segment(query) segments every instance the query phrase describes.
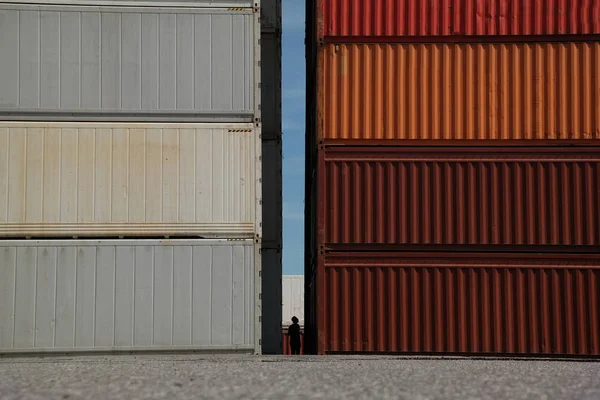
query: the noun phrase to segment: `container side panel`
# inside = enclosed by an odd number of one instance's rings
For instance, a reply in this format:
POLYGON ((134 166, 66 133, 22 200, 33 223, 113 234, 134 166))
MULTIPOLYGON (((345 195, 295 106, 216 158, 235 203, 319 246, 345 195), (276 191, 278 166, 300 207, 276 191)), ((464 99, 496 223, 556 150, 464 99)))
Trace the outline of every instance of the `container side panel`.
POLYGON ((507 1, 503 0, 437 0, 426 2, 407 0, 392 1, 384 0, 324 0, 318 2, 318 18, 319 36, 332 37, 361 37, 434 36, 466 36, 535 35, 593 34, 600 33, 600 24, 598 17, 600 5, 597 1, 575 0, 556 2, 541 2, 530 0, 507 1))
POLYGON ((598 310, 597 285, 600 269, 600 260, 597 255, 546 255, 504 254, 360 253, 338 253, 329 255, 323 270, 324 283, 328 289, 318 301, 327 315, 326 323, 319 327, 319 336, 323 338, 319 352, 436 353, 457 354, 478 353, 516 355, 600 355, 600 349, 591 343, 597 343, 598 319, 580 310, 598 310), (575 292, 577 279, 585 275, 590 283, 582 289, 581 297, 575 292), (406 307, 397 303, 403 294, 397 290, 407 290, 412 300, 406 307), (354 317, 362 313, 371 324, 364 325, 354 317))
POLYGON ((8 220, 7 210, 8 212, 9 188, 9 162, 10 158, 9 151, 9 132, 8 128, 0 128, 0 223, 6 223, 8 220))
POLYGON ((74 240, 66 242, 50 241, 3 241, 0 245, 0 300, 0 352, 39 351, 127 351, 178 348, 205 350, 254 350, 254 245, 251 240, 238 241, 234 244, 223 241, 201 240, 126 240, 90 241, 74 240))
POLYGON ((192 309, 193 311, 192 296, 193 283, 192 279, 193 259, 193 246, 179 246, 174 248, 173 261, 173 345, 189 345, 192 341, 192 309))
MULTIPOLYGON (((81 13, 81 69, 81 93, 80 97, 81 101, 81 107, 86 110, 101 109, 101 17, 100 13, 94 12, 81 13)), ((50 78, 47 82, 51 82, 50 78)))
POLYGON ((173 317, 173 258, 174 256, 173 247, 169 246, 154 247, 154 298, 153 302, 154 338, 154 344, 161 346, 168 346, 172 345, 172 335, 173 331, 172 327, 173 317))
POLYGON ((183 125, 10 123, 0 124, 0 142, 8 146, 0 151, 0 184, 9 190, 0 197, 0 236, 90 236, 161 235, 250 236, 254 230, 255 199, 254 172, 244 161, 254 159, 254 130, 247 124, 211 128, 192 124, 183 125))
POLYGON ((56 318, 55 301, 47 301, 56 298, 55 290, 56 290, 57 267, 58 253, 56 247, 39 247, 37 251, 38 264, 36 281, 35 328, 35 347, 50 347, 54 346, 55 338, 55 324, 56 318))
POLYGON ((30 348, 35 346, 35 314, 37 270, 38 266, 37 253, 36 248, 21 248, 17 249, 17 261, 15 293, 14 317, 14 329, 13 348, 30 348))
POLYGON ((75 332, 75 347, 93 347, 95 342, 96 301, 97 268, 98 256, 96 247, 78 247, 77 252, 76 289, 75 332))
POLYGON ((19 44, 19 56, 18 63, 20 67, 19 80, 19 99, 21 103, 29 107, 38 107, 38 101, 37 90, 39 86, 40 72, 40 53, 38 52, 40 39, 38 11, 26 11, 20 13, 18 22, 20 43, 19 44))
POLYGON ((61 87, 60 60, 61 55, 60 46, 60 12, 57 10, 45 10, 39 12, 41 37, 40 62, 40 85, 38 89, 39 96, 38 107, 44 109, 60 108, 60 85, 61 87))
POLYGON ((372 44, 329 45, 320 48, 321 73, 324 83, 319 100, 319 139, 372 140, 525 140, 600 140, 600 117, 598 113, 600 82, 595 76, 600 66, 600 42, 580 43, 482 44, 372 44))
POLYGON ((135 283, 135 248, 132 246, 120 246, 115 248, 115 292, 114 305, 115 309, 114 314, 115 319, 114 324, 114 346, 133 346, 134 332, 135 283))
POLYGON ((95 319, 94 346, 108 347, 114 345, 116 311, 115 306, 116 284, 116 248, 111 246, 97 248, 97 263, 95 293, 95 309, 95 319))
POLYGON ((0 77, 0 107, 7 108, 15 108, 19 103, 19 60, 20 44, 18 39, 20 29, 19 24, 20 20, 19 11, 2 9, 0 12, 0 54, 3 54, 0 58, 0 70, 4 72, 0 77))
POLYGON ((211 343, 222 345, 231 341, 233 333, 232 329, 233 323, 232 319, 233 315, 232 287, 233 281, 233 259, 234 247, 229 248, 217 248, 213 249, 212 277, 211 303, 211 323, 212 329, 211 336, 211 343))
POLYGON ((245 304, 246 300, 244 282, 246 278, 245 276, 246 272, 244 268, 239 268, 239 266, 244 265, 245 253, 245 248, 241 246, 236 246, 233 248, 232 261, 231 294, 232 298, 231 302, 232 306, 231 318, 232 324, 232 330, 231 339, 233 344, 240 345, 245 343, 245 328, 247 321, 245 321, 245 304))
POLYGON ((193 255, 192 283, 193 287, 192 312, 192 337, 194 345, 206 346, 212 344, 212 332, 213 328, 212 319, 213 305, 212 300, 213 282, 213 270, 214 260, 213 249, 209 247, 195 247, 193 255))
POLYGON ((140 7, 118 8, 71 7, 64 5, 5 5, 0 5, 2 68, 3 73, 0 79, 0 114, 15 113, 39 113, 57 115, 70 119, 96 114, 118 118, 130 116, 134 113, 203 116, 209 117, 229 115, 239 118, 251 115, 254 109, 254 75, 247 72, 253 69, 253 41, 252 16, 249 11, 217 10, 210 12, 201 8, 159 8, 140 7))
POLYGON ((81 21, 79 12, 62 12, 60 18, 60 39, 61 47, 60 64, 61 68, 60 73, 60 108, 73 109, 80 107, 81 102, 81 80, 80 73, 81 47, 81 21))
POLYGON ((76 246, 70 247, 59 247, 58 252, 56 282, 56 325, 54 346, 61 348, 67 348, 75 346, 76 317, 77 273, 78 275, 77 264, 78 252, 76 246))
POLYGON ((13 348, 15 328, 14 323, 14 316, 16 301, 16 280, 17 258, 17 253, 15 248, 1 248, 0 273, 0 348, 13 348))
POLYGON ((404 244, 427 245, 574 245, 600 246, 600 215, 597 204, 600 198, 600 155, 597 148, 568 152, 567 148, 544 151, 544 147, 511 149, 497 147, 492 150, 485 148, 360 148, 345 149, 338 147, 324 151, 325 167, 319 177, 325 191, 319 194, 323 212, 321 244, 404 244))
MULTIPOLYGON (((62 200, 60 172, 61 162, 59 155, 68 153, 71 155, 64 161, 71 161, 77 152, 75 147, 76 141, 65 141, 65 147, 72 146, 64 151, 61 150, 61 131, 58 129, 48 129, 44 142, 43 154, 44 152, 43 167, 44 175, 42 191, 43 195, 42 202, 42 220, 46 220, 52 223, 56 223, 60 221, 61 217, 61 204, 62 200)), ((73 178, 76 172, 76 168, 73 168, 70 174, 65 174, 64 184, 65 188, 65 208, 64 213, 68 222, 74 222, 72 215, 76 215, 77 205, 73 200, 77 199, 76 190, 76 182, 73 178)))
POLYGON ((153 247, 149 246, 136 246, 135 250, 134 283, 135 287, 134 310, 134 328, 133 341, 135 346, 149 346, 153 343, 154 337, 154 317, 153 313, 154 305, 154 276, 155 264, 153 247))

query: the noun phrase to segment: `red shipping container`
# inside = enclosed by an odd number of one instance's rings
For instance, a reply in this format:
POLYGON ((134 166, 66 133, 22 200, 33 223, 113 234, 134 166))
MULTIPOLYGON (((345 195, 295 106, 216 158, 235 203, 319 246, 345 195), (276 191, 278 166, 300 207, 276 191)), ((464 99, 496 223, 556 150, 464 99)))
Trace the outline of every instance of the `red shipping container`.
POLYGON ((317 273, 318 353, 434 353, 457 354, 549 355, 600 355, 600 254, 586 254, 402 253, 351 252, 320 254, 317 273))
POLYGON ((600 252, 600 147, 321 147, 319 154, 317 201, 317 239, 320 246, 369 244, 394 245, 508 246, 514 250, 526 246, 591 246, 600 252))
POLYGON ((429 1, 411 0, 318 0, 316 22, 318 37, 331 41, 357 42, 362 41, 391 41, 405 37, 432 37, 493 36, 568 35, 600 34, 600 0, 433 0, 429 1))

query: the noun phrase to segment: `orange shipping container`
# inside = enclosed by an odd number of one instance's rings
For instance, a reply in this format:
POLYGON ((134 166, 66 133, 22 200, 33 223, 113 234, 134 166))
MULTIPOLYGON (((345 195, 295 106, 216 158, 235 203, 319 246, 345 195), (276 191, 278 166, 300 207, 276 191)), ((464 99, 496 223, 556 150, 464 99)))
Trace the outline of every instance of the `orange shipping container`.
POLYGON ((318 139, 390 140, 405 139, 502 140, 600 140, 600 42, 588 43, 455 44, 341 44, 322 46, 319 51, 318 139))

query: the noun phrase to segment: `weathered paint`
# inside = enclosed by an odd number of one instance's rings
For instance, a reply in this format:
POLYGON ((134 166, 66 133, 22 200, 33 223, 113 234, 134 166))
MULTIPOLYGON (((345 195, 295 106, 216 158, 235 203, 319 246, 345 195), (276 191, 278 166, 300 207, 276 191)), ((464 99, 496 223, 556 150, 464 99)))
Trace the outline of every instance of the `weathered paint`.
POLYGON ((482 44, 349 44, 327 45, 319 49, 317 131, 318 139, 377 140, 534 140, 551 142, 557 140, 600 140, 600 80, 596 78, 600 65, 600 42, 582 43, 482 44))
POLYGON ((0 241, 0 353, 71 351, 201 350, 217 351, 234 350, 254 352, 255 324, 254 245, 252 240, 235 242, 210 240, 109 240, 105 241, 0 241))
POLYGON ((421 1, 417 0, 317 0, 317 5, 318 36, 334 40, 340 37, 350 37, 355 41, 376 37, 381 40, 392 40, 401 36, 424 37, 500 36, 513 35, 519 36, 542 35, 589 34, 600 34, 600 0, 594 0, 445 0, 421 1))
POLYGON ((321 254, 318 272, 318 353, 352 352, 535 355, 600 355, 600 258, 599 254, 437 253, 351 253, 321 254))
POLYGON ((600 252, 600 147, 465 147, 333 147, 320 150, 318 174, 318 240, 320 245, 335 244, 501 245, 537 245, 594 246, 600 252))
POLYGON ((255 225, 255 217, 262 212, 256 174, 261 149, 257 150, 253 124, 145 124, 0 122, 0 237, 55 236, 138 236, 193 235, 216 237, 251 237, 260 230, 255 225))
POLYGON ((232 11, 226 9, 150 7, 73 7, 58 5, 33 5, 0 3, 0 114, 3 119, 44 118, 82 119, 95 118, 104 120, 154 118, 159 120, 192 118, 196 122, 228 121, 249 122, 253 120, 255 101, 255 30, 252 10, 232 11))

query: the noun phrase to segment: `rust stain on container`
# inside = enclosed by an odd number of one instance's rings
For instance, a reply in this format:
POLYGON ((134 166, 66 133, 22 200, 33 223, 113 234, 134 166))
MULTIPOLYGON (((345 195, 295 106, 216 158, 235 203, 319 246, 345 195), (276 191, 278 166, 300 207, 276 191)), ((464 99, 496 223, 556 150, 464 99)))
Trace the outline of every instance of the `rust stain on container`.
POLYGON ((600 254, 556 254, 358 253, 352 252, 321 255, 319 264, 318 331, 318 353, 353 352, 408 353, 469 353, 540 355, 600 355, 600 254))
POLYGON ((551 147, 333 147, 320 150, 318 184, 318 244, 374 244, 479 245, 600 245, 600 147, 555 148, 551 147))
POLYGON ((357 41, 362 38, 376 36, 383 40, 401 36, 469 36, 589 34, 600 33, 600 0, 545 0, 541 1, 527 0, 435 0, 429 1, 407 0, 319 0, 318 14, 320 37, 354 37, 357 41))
POLYGON ((394 140, 398 139, 421 140, 595 140, 600 139, 600 42, 584 43, 484 44, 343 44, 322 46, 319 50, 318 139, 394 140))

